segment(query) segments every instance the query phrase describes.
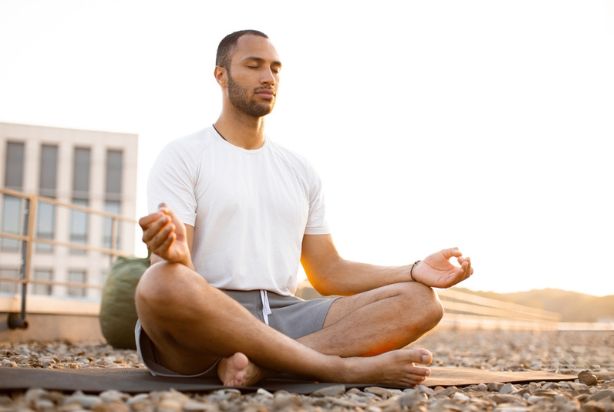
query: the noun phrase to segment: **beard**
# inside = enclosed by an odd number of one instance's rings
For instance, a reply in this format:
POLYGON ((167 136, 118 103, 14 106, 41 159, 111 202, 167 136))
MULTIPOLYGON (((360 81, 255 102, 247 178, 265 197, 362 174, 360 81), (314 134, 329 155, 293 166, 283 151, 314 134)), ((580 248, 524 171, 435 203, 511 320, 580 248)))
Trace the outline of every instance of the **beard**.
POLYGON ((228 87, 229 99, 232 105, 245 114, 255 117, 261 117, 269 114, 272 110, 272 105, 264 104, 260 104, 254 101, 250 101, 247 95, 247 89, 240 86, 235 82, 228 71, 228 87))

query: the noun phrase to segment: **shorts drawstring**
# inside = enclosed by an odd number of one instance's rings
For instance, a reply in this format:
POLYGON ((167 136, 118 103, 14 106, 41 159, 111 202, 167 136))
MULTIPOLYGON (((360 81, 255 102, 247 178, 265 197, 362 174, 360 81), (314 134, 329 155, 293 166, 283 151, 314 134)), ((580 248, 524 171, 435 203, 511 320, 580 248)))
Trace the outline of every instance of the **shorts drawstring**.
POLYGON ((263 318, 265 325, 269 325, 268 317, 272 312, 269 304, 267 291, 265 290, 260 290, 261 299, 263 308, 262 311, 263 318))

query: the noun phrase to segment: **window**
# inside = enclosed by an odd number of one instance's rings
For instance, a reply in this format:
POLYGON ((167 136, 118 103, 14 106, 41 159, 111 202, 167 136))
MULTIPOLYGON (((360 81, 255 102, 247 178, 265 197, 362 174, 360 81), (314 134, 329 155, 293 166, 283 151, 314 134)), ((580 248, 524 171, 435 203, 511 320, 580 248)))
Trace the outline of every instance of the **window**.
MULTIPOLYGON (((73 191, 72 202, 78 205, 85 206, 89 205, 90 172, 91 164, 91 150, 88 148, 75 148, 73 162, 73 191)), ((88 240, 88 229, 89 221, 88 214, 80 211, 72 210, 70 222, 70 239, 71 243, 79 243, 86 244, 88 240)), ((85 254, 85 250, 71 249, 71 254, 85 254)))
MULTIPOLYGON (((41 150, 39 181, 39 195, 54 198, 56 197, 57 185, 58 155, 58 147, 54 145, 42 145, 41 150)), ((55 238, 55 206, 46 202, 39 201, 38 205, 37 224, 37 238, 52 240, 55 238)), ((36 252, 53 252, 53 245, 44 243, 36 243, 36 252)))
MULTIPOLYGON (((6 145, 6 151, 4 181, 4 187, 8 189, 19 191, 23 191, 25 146, 23 142, 12 142, 8 141, 6 145)), ((2 231, 7 233, 16 234, 22 234, 23 220, 22 200, 13 196, 3 195, 2 223, 2 231)), ((12 239, 0 238, 0 248, 5 251, 18 252, 20 249, 21 241, 12 239)))
MULTIPOLYGON (((68 274, 68 282, 85 285, 87 277, 86 271, 82 270, 70 270, 68 274)), ((79 287, 81 286, 67 286, 67 295, 74 297, 85 297, 87 291, 85 287, 79 287)))
MULTIPOLYGON (((108 149, 106 155, 105 186, 105 211, 115 214, 121 214, 121 203, 123 175, 123 151, 108 149)), ((103 247, 112 248, 112 218, 104 218, 103 223, 103 247)), ((121 222, 117 221, 115 229, 115 248, 121 249, 120 237, 121 229, 121 222)))
MULTIPOLYGON (((32 294, 43 295, 52 295, 52 284, 44 284, 32 283, 30 289, 32 294)), ((34 269, 33 280, 39 281, 53 281, 53 273, 51 269, 34 269)))
POLYGON ((5 179, 4 186, 9 189, 20 191, 23 189, 24 170, 25 150, 25 145, 21 142, 12 142, 8 141, 6 148, 5 171, 5 179))
MULTIPOLYGON (((2 232, 18 235, 22 234, 24 223, 24 207, 25 201, 10 195, 4 195, 3 198, 2 221, 2 232)), ((21 249, 22 241, 18 240, 4 238, 0 238, 0 243, 2 251, 15 252, 19 252, 21 249)))
MULTIPOLYGON (((18 292, 19 288, 19 283, 16 283, 9 280, 0 280, 0 294, 14 294, 18 292)), ((0 278, 5 278, 17 280, 20 279, 19 269, 15 268, 0 267, 0 278)))
POLYGON ((122 192, 123 158, 123 152, 120 150, 107 150, 106 159, 106 171, 105 188, 106 198, 109 200, 120 200, 122 192))
MULTIPOLYGON (((37 221, 37 238, 44 239, 53 240, 55 231, 55 213, 56 209, 54 205, 41 201, 38 202, 37 221)), ((49 253, 53 252, 53 245, 45 243, 40 243, 36 242, 36 252, 42 252, 49 253)))
MULTIPOLYGON (((112 248, 112 219, 108 217, 103 217, 103 247, 108 248, 112 248)), ((121 214, 121 203, 117 201, 105 201, 105 211, 115 214, 121 214)), ((115 225, 115 238, 116 242, 115 246, 116 250, 121 248, 120 243, 121 221, 116 221, 115 225)))
POLYGON ((46 197, 56 198, 57 182, 58 160, 58 147, 53 145, 42 145, 41 152, 39 182, 39 194, 46 197))

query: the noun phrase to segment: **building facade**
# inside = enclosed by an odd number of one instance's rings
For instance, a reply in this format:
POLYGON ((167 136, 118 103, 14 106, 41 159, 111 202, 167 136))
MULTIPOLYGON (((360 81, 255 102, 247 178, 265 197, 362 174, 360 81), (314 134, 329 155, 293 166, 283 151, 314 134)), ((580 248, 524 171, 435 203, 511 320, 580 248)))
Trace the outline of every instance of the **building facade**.
MULTIPOLYGON (((4 189, 42 196, 62 202, 108 212, 134 219, 136 211, 137 135, 130 134, 4 123, 0 123, 0 183, 4 189)), ((113 230, 111 218, 38 201, 36 207, 35 234, 36 238, 109 249, 112 245, 126 254, 133 254, 135 225, 129 222, 120 222, 113 230)), ((31 264, 31 280, 102 285, 112 259, 100 251, 83 250, 44 243, 34 243, 31 264)), ((25 201, 6 195, 0 195, 0 232, 25 235, 25 201)), ((22 261, 22 241, 0 237, 0 278, 19 278, 22 261)), ((100 289, 48 284, 31 284, 29 294, 67 298, 99 300, 100 289)), ((19 291, 18 284, 0 280, 0 295, 12 295, 19 291)))

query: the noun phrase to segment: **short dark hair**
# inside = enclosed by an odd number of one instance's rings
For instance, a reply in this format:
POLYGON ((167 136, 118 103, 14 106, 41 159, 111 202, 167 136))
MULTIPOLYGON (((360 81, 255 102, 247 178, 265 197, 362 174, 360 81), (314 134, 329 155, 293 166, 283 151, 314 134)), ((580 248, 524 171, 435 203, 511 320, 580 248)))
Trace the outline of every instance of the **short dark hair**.
POLYGON ((216 65, 221 67, 228 68, 230 63, 232 50, 236 45, 237 41, 244 35, 254 35, 269 39, 267 35, 260 31, 251 29, 246 30, 236 31, 224 37, 221 41, 218 46, 216 58, 216 65))

